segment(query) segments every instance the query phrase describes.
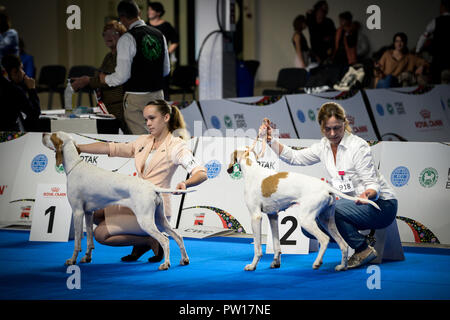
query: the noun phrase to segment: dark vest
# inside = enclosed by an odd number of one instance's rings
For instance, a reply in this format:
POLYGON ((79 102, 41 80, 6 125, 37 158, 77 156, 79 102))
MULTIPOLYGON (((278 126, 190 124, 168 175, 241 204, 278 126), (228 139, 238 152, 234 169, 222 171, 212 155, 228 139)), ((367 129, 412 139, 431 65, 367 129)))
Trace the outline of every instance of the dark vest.
POLYGON ((133 59, 131 67, 131 75, 129 79, 124 85, 125 91, 138 92, 152 92, 162 89, 163 73, 165 52, 164 51, 164 39, 162 33, 155 28, 146 25, 133 28, 127 31, 134 37, 136 44, 136 54, 133 59))
POLYGON ((450 59, 450 15, 442 16, 436 18, 436 24, 433 39, 432 49, 435 62, 442 64, 442 67, 448 68, 450 59))

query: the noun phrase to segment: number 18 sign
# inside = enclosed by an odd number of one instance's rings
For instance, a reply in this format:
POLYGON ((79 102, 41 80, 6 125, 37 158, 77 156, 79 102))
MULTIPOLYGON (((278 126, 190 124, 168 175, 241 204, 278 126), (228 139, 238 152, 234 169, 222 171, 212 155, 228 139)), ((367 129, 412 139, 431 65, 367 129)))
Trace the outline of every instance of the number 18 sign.
POLYGON ((38 184, 36 194, 32 217, 32 223, 29 241, 41 241, 68 242, 72 216, 72 210, 67 198, 66 189, 66 184, 38 184))

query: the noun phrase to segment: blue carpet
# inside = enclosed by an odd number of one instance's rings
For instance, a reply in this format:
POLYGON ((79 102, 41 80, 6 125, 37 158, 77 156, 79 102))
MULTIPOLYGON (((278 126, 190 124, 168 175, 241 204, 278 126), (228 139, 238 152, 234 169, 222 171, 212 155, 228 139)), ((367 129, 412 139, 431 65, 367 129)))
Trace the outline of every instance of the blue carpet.
MULTIPOLYGON (((96 243, 92 263, 80 265, 81 273, 81 289, 68 290, 66 283, 69 276, 64 261, 71 256, 74 242, 60 243, 28 242, 29 233, 21 231, 0 231, 0 299, 94 299, 211 300, 243 300, 358 299, 372 300, 383 299, 450 299, 450 249, 405 249, 406 260, 399 262, 386 262, 380 265, 380 289, 368 289, 367 280, 370 275, 365 267, 336 273, 333 268, 340 260, 340 250, 331 246, 325 254, 324 263, 320 270, 312 270, 311 266, 317 253, 306 255, 283 255, 281 269, 269 269, 272 255, 264 255, 255 272, 244 272, 243 267, 252 260, 253 246, 250 239, 225 240, 221 238, 205 240, 184 239, 191 262, 188 266, 179 266, 180 254, 175 242, 171 240, 171 268, 167 271, 157 271, 158 265, 146 262, 151 253, 143 256, 139 261, 132 263, 121 263, 120 257, 130 252, 130 247, 108 247, 96 243)), ((83 251, 86 244, 83 238, 83 251)))

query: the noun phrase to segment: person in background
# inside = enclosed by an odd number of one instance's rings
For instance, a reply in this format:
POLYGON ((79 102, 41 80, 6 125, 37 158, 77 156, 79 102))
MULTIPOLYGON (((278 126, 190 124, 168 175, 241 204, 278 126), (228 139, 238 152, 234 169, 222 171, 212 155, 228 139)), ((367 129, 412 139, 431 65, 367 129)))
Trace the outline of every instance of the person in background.
POLYGON ((6 76, 0 75, 0 100, 1 104, 0 131, 20 131, 22 125, 27 129, 27 122, 38 119, 41 111, 39 98, 35 86, 35 80, 27 76, 24 71, 20 58, 16 55, 7 55, 2 58, 1 63, 4 69, 6 76))
POLYGON ((423 59, 409 52, 407 45, 407 37, 405 33, 399 32, 394 35, 393 40, 393 48, 385 51, 381 58, 375 65, 375 88, 388 88, 403 85, 425 84, 425 80, 423 76, 424 70, 429 64, 423 59))
POLYGON ((353 18, 350 12, 346 11, 339 15, 340 26, 336 32, 334 53, 333 54, 333 62, 338 65, 347 66, 355 64, 357 61, 357 35, 353 28, 352 20, 353 18))
MULTIPOLYGON (((326 168, 332 179, 333 185, 344 183, 353 186, 346 192, 350 195, 372 200, 380 207, 381 211, 368 204, 362 204, 359 200, 355 202, 344 199, 337 200, 335 204, 335 221, 338 230, 346 242, 356 252, 348 259, 348 268, 356 268, 368 263, 377 257, 377 251, 368 244, 364 235, 360 234, 359 230, 387 228, 394 220, 397 213, 398 204, 395 194, 385 179, 378 171, 369 146, 366 141, 353 134, 344 109, 338 103, 328 102, 322 105, 318 113, 318 120, 323 137, 320 141, 303 150, 295 150, 280 143, 278 139, 272 135, 274 130, 270 125, 270 120, 265 118, 260 128, 260 133, 266 131, 267 142, 274 151, 279 155, 280 159, 292 165, 298 165, 302 166, 311 165, 321 162, 326 168)), ((312 237, 309 233, 304 232, 308 237, 312 237)))
MULTIPOLYGON (((147 180, 159 187, 169 188, 176 169, 181 165, 190 175, 188 179, 180 182, 176 185, 176 190, 184 190, 189 187, 195 186, 207 180, 206 168, 200 164, 193 156, 185 141, 185 124, 183 116, 177 107, 169 104, 163 100, 155 100, 147 103, 143 113, 149 134, 140 136, 135 141, 128 143, 108 143, 100 142, 78 145, 81 152, 97 154, 107 154, 111 157, 119 157, 134 158, 137 173, 140 178, 147 180)), ((94 222, 98 225, 94 233, 96 240, 104 245, 117 246, 134 246, 131 254, 123 257, 122 262, 135 261, 151 248, 156 256, 150 258, 148 262, 160 262, 163 257, 163 250, 156 240, 146 234, 140 227, 134 214, 129 208, 121 206, 110 206, 94 213, 94 222)), ((170 219, 171 214, 169 194, 162 194, 165 216, 170 219)))
MULTIPOLYGON (((175 52, 179 45, 179 37, 176 31, 171 24, 163 19, 161 18, 165 15, 165 10, 163 6, 160 2, 152 2, 148 1, 148 20, 147 24, 159 30, 164 36, 168 44, 168 51, 171 61, 172 62, 176 62, 175 52)), ((169 92, 170 74, 164 77, 164 96, 165 100, 169 100, 169 92)))
POLYGON ((320 64, 327 62, 331 57, 333 52, 336 29, 333 21, 327 17, 328 11, 328 5, 326 1, 321 0, 316 3, 313 9, 308 11, 306 16, 307 24, 310 34, 310 41, 313 54, 317 57, 320 64))
POLYGON ((11 28, 11 22, 6 10, 5 6, 0 6, 0 62, 3 57, 10 54, 19 56, 19 38, 18 34, 16 30, 11 28))
MULTIPOLYGON (((131 133, 124 118, 123 101, 124 95, 124 90, 122 85, 110 87, 100 82, 98 73, 95 77, 84 76, 70 79, 74 82, 71 83, 73 89, 77 91, 87 86, 89 86, 94 89, 99 89, 101 92, 101 98, 109 113, 113 114, 118 119, 121 129, 124 134, 131 134, 131 133)), ((105 24, 102 35, 106 46, 110 49, 110 52, 106 54, 100 67, 101 71, 107 74, 113 73, 117 64, 117 43, 120 37, 126 32, 126 28, 116 20, 112 20, 105 24)))
POLYGON ((294 33, 292 38, 292 42, 294 46, 295 52, 295 67, 298 68, 309 69, 310 61, 310 50, 306 39, 303 34, 303 30, 307 27, 306 23, 306 19, 304 15, 298 15, 293 22, 294 33))
POLYGON ((432 82, 436 84, 443 82, 449 83, 450 79, 450 21, 450 0, 441 0, 440 9, 440 16, 434 19, 428 24, 424 33, 420 37, 416 46, 416 53, 420 53, 425 47, 427 42, 431 42, 431 47, 430 49, 432 58, 431 67, 430 66, 431 72, 432 82))
POLYGON ((26 75, 31 78, 35 78, 36 70, 36 68, 34 62, 34 56, 30 55, 25 52, 25 44, 22 38, 19 38, 19 46, 20 58, 22 62, 24 70, 26 75))
POLYGON ((149 131, 142 116, 142 112, 148 101, 160 99, 164 98, 163 89, 163 77, 170 73, 170 64, 166 41, 162 33, 158 30, 152 27, 146 25, 144 21, 139 18, 139 8, 134 1, 130 1, 122 0, 118 5, 117 9, 120 22, 129 30, 117 41, 117 64, 113 74, 107 75, 103 72, 99 73, 100 83, 105 83, 110 87, 115 87, 123 84, 125 92, 124 99, 124 114, 125 120, 132 134, 145 134, 149 131))

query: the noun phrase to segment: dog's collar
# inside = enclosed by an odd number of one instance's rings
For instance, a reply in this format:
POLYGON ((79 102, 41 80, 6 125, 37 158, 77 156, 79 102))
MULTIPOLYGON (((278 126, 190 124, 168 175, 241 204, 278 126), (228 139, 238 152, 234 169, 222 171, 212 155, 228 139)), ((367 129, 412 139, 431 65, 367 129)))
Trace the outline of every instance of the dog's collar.
POLYGON ((67 173, 68 176, 72 170, 84 160, 81 158, 75 163, 75 164, 67 173))

